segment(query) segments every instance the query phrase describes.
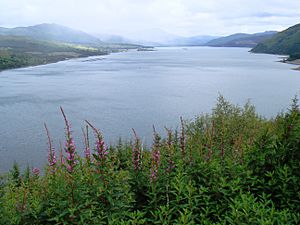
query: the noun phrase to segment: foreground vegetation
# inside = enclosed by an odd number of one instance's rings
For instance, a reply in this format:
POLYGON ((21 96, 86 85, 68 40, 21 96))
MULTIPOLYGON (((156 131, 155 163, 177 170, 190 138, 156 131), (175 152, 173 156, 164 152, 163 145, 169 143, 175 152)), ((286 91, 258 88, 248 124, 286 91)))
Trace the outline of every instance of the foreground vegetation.
POLYGON ((254 107, 247 103, 244 107, 235 106, 226 101, 223 97, 219 97, 219 101, 211 115, 202 115, 191 122, 181 122, 180 129, 173 131, 166 128, 166 138, 162 138, 154 129, 152 149, 146 149, 137 134, 133 130, 134 138, 131 143, 120 143, 115 146, 106 146, 100 131, 87 121, 87 126, 84 130, 85 150, 76 149, 68 121, 63 111, 66 127, 66 140, 64 149, 59 153, 53 149, 50 134, 46 127, 49 145, 48 159, 49 163, 42 175, 38 168, 28 169, 21 174, 16 164, 8 175, 3 176, 0 188, 0 224, 7 224, 300 224, 300 110, 295 99, 289 111, 271 120, 263 119, 256 114, 254 107), (91 131, 95 136, 95 146, 90 151, 91 139, 91 131))

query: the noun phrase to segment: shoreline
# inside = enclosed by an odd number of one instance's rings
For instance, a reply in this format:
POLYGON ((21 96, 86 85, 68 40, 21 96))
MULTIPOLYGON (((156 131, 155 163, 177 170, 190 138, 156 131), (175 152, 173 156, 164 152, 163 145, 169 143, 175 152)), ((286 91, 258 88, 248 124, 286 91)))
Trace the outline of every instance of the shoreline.
MULTIPOLYGON (((29 65, 17 67, 9 68, 0 70, 0 73, 4 71, 7 71, 17 69, 27 68, 41 66, 66 61, 74 59, 78 59, 83 58, 81 59, 92 57, 106 56, 111 54, 116 53, 126 52, 133 49, 120 49, 116 51, 105 52, 99 53, 101 54, 93 54, 84 56, 82 55, 77 57, 73 57, 62 59, 51 61, 39 64, 29 65)), ((135 49, 134 49, 132 50, 137 50, 135 49)))
POLYGON ((296 60, 289 61, 285 61, 285 63, 293 65, 297 65, 298 67, 292 69, 295 70, 300 71, 300 59, 296 59, 296 60))
POLYGON ((294 70, 300 71, 300 59, 290 60, 292 61, 286 60, 289 58, 283 58, 283 59, 278 62, 280 62, 292 65, 299 66, 291 69, 294 70))
POLYGON ((68 58, 52 61, 51 61, 44 63, 32 65, 28 65, 24 66, 16 67, 4 69, 2 71, 0 68, 0 73, 4 71, 6 71, 18 69, 34 67, 46 65, 52 64, 56 63, 70 60, 75 59, 86 58, 96 56, 102 56, 112 54, 110 53, 106 53, 104 54, 95 55, 81 56, 68 58))

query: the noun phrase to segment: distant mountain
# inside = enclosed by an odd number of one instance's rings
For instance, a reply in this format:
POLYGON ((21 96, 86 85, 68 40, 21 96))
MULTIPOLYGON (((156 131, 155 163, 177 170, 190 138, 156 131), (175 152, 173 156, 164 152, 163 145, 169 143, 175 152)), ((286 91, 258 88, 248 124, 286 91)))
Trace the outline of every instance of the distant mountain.
POLYGON ((199 35, 199 36, 186 37, 182 37, 176 38, 172 40, 171 40, 166 44, 173 46, 200 46, 204 45, 208 42, 217 38, 220 38, 216 36, 203 35, 199 35))
POLYGON ((55 24, 50 24, 44 23, 46 24, 41 24, 33 26, 24 27, 8 28, 0 28, 0 35, 19 36, 29 37, 38 40, 42 40, 62 42, 69 43, 77 44, 96 45, 100 45, 104 43, 97 38, 84 32, 59 25, 55 24))
POLYGON ((205 44, 206 46, 219 47, 255 47, 257 44, 262 42, 274 36, 277 32, 275 31, 265 31, 267 32, 250 34, 242 33, 233 34, 228 36, 215 39, 210 41, 205 44))
POLYGON ((291 58, 300 58, 300 24, 297 24, 283 31, 278 33, 271 38, 259 44, 251 50, 252 52, 259 53, 279 54, 290 55, 291 58))

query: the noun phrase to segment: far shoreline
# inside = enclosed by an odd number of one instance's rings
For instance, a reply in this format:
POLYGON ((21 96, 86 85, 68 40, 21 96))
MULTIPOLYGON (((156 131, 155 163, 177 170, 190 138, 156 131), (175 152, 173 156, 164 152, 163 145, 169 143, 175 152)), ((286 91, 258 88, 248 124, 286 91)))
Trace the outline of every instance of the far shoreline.
POLYGON ((6 71, 18 69, 34 67, 46 65, 53 64, 65 61, 67 61, 75 59, 82 59, 92 57, 106 56, 111 54, 113 53, 117 53, 126 52, 130 50, 138 50, 136 49, 120 49, 116 51, 106 52, 102 52, 101 54, 93 55, 81 56, 68 58, 56 60, 55 61, 51 61, 39 64, 16 67, 4 69, 2 71, 0 68, 0 73, 6 71))
POLYGON ((291 69, 294 70, 300 71, 300 59, 290 60, 287 59, 289 58, 283 58, 280 62, 292 65, 295 65, 299 67, 293 68, 291 69))
POLYGON ((110 53, 106 53, 104 54, 95 55, 83 56, 75 57, 71 58, 67 58, 55 61, 48 62, 40 64, 33 65, 29 65, 18 67, 10 68, 1 70, 0 68, 0 73, 6 71, 14 70, 19 69, 35 67, 47 65, 54 64, 60 62, 62 62, 67 61, 75 59, 79 59, 83 58, 81 59, 92 57, 106 56, 111 54, 110 53))

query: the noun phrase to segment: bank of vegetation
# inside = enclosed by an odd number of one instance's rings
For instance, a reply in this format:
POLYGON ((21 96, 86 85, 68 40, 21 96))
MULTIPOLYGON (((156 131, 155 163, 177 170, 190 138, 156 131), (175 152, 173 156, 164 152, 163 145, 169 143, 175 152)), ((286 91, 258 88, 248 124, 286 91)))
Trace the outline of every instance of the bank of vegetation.
POLYGON ((74 58, 101 55, 113 52, 123 51, 129 49, 136 49, 142 46, 129 44, 117 44, 105 43, 93 36, 81 31, 55 24, 37 24, 39 25, 25 27, 7 28, 0 27, 0 70, 39 65, 51 63, 74 58))
POLYGON ((98 48, 72 44, 66 43, 55 42, 47 41, 40 41, 25 37, 9 36, 0 36, 0 70, 31 66, 39 65, 43 64, 52 63, 64 60, 74 58, 91 56, 107 54, 109 51, 109 49, 103 48, 98 48))
POLYGON ((260 43, 251 50, 252 52, 257 53, 265 53, 272 54, 287 55, 289 56, 288 60, 291 61, 298 59, 300 59, 300 24, 297 24, 281 32, 279 32, 272 37, 260 43))
POLYGON ((273 119, 265 119, 257 115, 253 106, 248 103, 243 107, 232 105, 220 96, 218 103, 211 114, 198 116, 194 121, 181 121, 179 128, 175 130, 166 129, 164 138, 153 129, 153 145, 149 148, 144 147, 137 133, 133 131, 133 140, 128 143, 120 143, 114 146, 107 146, 100 130, 87 121, 84 133, 85 149, 78 149, 74 141, 69 123, 62 109, 66 129, 66 140, 62 150, 54 149, 51 140, 51 131, 47 131, 49 147, 48 154, 48 164, 42 173, 39 167, 20 172, 16 164, 8 174, 2 176, 0 188, 0 224, 300 224, 300 112, 297 100, 293 101, 289 110, 273 119))

